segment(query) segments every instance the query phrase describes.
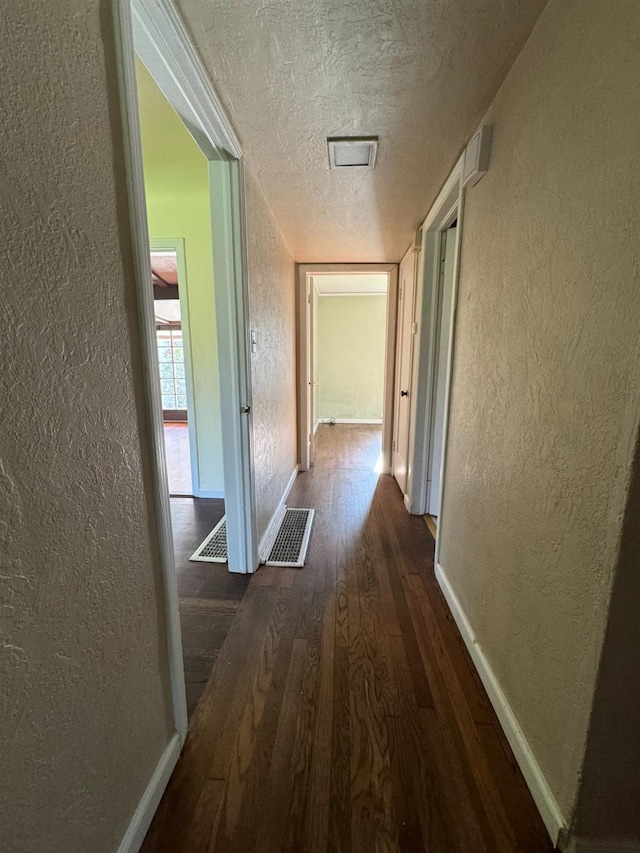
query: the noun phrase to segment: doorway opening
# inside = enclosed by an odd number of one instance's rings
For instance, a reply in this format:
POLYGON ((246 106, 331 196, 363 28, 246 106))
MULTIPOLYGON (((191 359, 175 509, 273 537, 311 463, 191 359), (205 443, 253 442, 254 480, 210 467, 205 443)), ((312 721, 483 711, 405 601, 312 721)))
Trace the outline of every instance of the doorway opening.
POLYGON ((166 461, 170 497, 197 495, 199 486, 191 345, 189 330, 189 317, 183 240, 160 241, 150 238, 150 260, 154 301, 154 309, 166 461))
POLYGON ((298 295, 299 346, 298 355, 298 406, 300 470, 307 470, 313 465, 317 430, 329 430, 340 424, 340 432, 359 431, 369 447, 378 446, 374 467, 377 473, 388 472, 390 463, 395 323, 397 280, 397 264, 319 264, 298 266, 298 295))
MULTIPOLYGON (((120 0, 114 7, 117 27, 119 72, 139 324, 143 355, 150 447, 154 465, 154 498, 159 544, 176 745, 183 744, 187 729, 187 692, 191 711, 196 703, 184 673, 202 689, 214 662, 216 642, 200 642, 208 651, 209 660, 183 659, 183 639, 199 620, 191 607, 180 606, 176 562, 183 566, 200 543, 225 514, 227 534, 227 565, 219 567, 219 598, 239 602, 251 572, 258 566, 254 489, 251 462, 252 433, 243 165, 241 148, 204 71, 181 19, 171 5, 141 0, 120 0), (164 424, 186 415, 190 480, 170 496, 164 424), (173 290, 169 297, 153 299, 159 289, 173 290), (145 117, 145 101, 150 98, 155 106, 145 117), (175 266, 172 277, 166 267, 175 266)), ((181 587, 182 601, 197 602, 198 597, 212 595, 202 585, 214 575, 211 563, 193 563, 181 587)))
POLYGON ((414 297, 409 378, 410 402, 408 417, 407 462, 405 470, 405 504, 410 514, 423 515, 436 541, 436 562, 439 556, 439 546, 445 500, 447 426, 453 357, 456 299, 463 210, 463 158, 460 158, 421 227, 415 246, 420 251, 414 254, 414 297))
POLYGON ((382 436, 388 276, 385 272, 358 274, 318 274, 311 276, 312 294, 312 414, 314 439, 320 425, 345 424, 352 428, 366 426, 371 428, 366 431, 377 437, 380 457, 382 445, 382 436))

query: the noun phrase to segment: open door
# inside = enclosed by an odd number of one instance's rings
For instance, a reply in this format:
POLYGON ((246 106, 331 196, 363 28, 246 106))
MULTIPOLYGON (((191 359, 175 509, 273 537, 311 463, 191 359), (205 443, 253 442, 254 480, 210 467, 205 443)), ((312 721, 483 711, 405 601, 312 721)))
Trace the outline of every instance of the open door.
POLYGON ((394 429, 392 459, 392 472, 403 494, 406 494, 408 465, 413 347, 416 253, 412 246, 401 261, 399 272, 399 286, 397 324, 396 374, 394 408, 394 429))
POLYGON ((427 513, 432 516, 439 517, 442 486, 442 462, 448 358, 451 330, 451 315, 453 307, 453 297, 454 265, 457 228, 453 225, 441 234, 440 278, 437 331, 438 337, 435 350, 433 407, 430 428, 430 450, 427 489, 427 513))

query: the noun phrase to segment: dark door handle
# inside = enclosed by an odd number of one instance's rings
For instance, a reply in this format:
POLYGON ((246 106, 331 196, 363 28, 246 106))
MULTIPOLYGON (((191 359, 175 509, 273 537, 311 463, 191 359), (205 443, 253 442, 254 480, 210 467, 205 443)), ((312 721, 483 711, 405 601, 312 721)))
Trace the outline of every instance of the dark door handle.
POLYGON ((401 397, 407 397, 409 392, 407 391, 409 390, 402 390, 400 393, 401 397))

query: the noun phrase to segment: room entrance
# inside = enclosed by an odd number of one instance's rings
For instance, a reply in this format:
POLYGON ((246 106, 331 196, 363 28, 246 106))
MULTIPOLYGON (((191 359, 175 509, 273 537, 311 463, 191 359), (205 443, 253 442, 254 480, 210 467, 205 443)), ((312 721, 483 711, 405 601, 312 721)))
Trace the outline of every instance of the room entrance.
POLYGON ((359 429, 368 441, 380 442, 375 465, 379 473, 388 470, 390 457, 391 415, 390 404, 393 392, 397 266, 379 264, 357 265, 330 265, 299 266, 299 425, 301 470, 307 470, 313 464, 317 431, 336 427, 359 429))

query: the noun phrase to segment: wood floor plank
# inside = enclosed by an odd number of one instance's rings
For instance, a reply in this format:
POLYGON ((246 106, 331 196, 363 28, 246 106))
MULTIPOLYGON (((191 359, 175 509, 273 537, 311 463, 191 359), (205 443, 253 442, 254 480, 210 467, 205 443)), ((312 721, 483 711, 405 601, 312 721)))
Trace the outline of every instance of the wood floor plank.
POLYGON ((444 853, 452 853, 456 849, 450 840, 451 830, 445 826, 439 802, 440 798, 428 768, 421 730, 410 717, 389 717, 387 721, 391 750, 396 812, 399 837, 399 850, 435 850, 444 853))
POLYGON ((349 679, 351 735, 351 842, 353 851, 398 850, 397 824, 395 817, 389 746, 385 719, 390 697, 391 682, 389 669, 379 670, 380 656, 375 654, 371 636, 375 629, 370 623, 366 601, 371 582, 369 569, 370 555, 363 542, 357 550, 354 566, 348 577, 347 588, 349 623, 349 679))
POLYGON ((208 778, 225 778, 227 767, 221 760, 222 768, 216 776, 212 769, 221 734, 242 703, 251 684, 253 673, 257 667, 255 650, 263 636, 275 604, 275 591, 269 588, 250 587, 237 611, 236 618, 214 667, 211 678, 195 711, 183 750, 164 797, 151 825, 143 850, 155 850, 172 849, 172 837, 181 838, 182 828, 193 821, 203 786, 208 778))
POLYGON ((209 604, 199 601, 208 568, 197 568, 184 579, 185 629, 193 632, 194 651, 188 670, 195 681, 208 665, 214 668, 191 721, 186 745, 143 846, 144 853, 396 853, 551 853, 549 839, 433 574, 433 541, 421 518, 408 516, 395 480, 372 472, 380 451, 380 428, 364 425, 321 426, 318 431, 315 468, 298 476, 287 502, 292 506, 311 506, 317 513, 304 569, 261 568, 244 592, 234 581, 221 581, 209 604), (208 648, 206 631, 221 648, 208 648))
POLYGON ((308 641, 304 639, 294 639, 286 686, 283 697, 271 764, 266 786, 260 801, 256 806, 261 830, 257 838, 256 849, 257 853, 270 853, 277 850, 283 850, 294 782, 291 770, 294 759, 294 751, 299 745, 297 734, 303 701, 308 641))

